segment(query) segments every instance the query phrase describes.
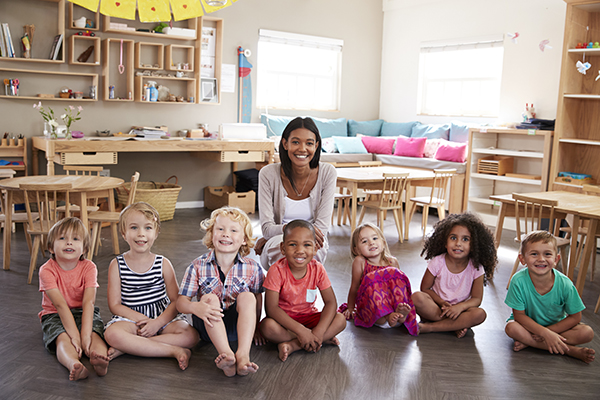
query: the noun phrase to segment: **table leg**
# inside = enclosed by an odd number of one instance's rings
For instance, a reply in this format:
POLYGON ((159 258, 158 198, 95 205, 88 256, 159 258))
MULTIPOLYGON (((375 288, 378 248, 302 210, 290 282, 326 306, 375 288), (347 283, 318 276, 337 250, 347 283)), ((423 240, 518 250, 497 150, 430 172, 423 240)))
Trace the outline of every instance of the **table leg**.
POLYGON ((408 179, 407 184, 405 191, 405 223, 404 236, 404 240, 409 240, 409 235, 410 217, 410 211, 412 208, 413 202, 409 199, 415 196, 416 188, 411 185, 411 181, 408 179))
POLYGON ((598 219, 591 219, 588 229, 588 233, 585 239, 585 246, 583 250, 584 252, 577 279, 576 287, 581 297, 583 290, 587 274, 587 271, 592 251, 596 251, 596 233, 598 225, 598 219))
POLYGON ((350 188, 352 196, 352 206, 350 222, 351 228, 351 232, 354 232, 355 229, 357 224, 357 191, 357 184, 356 182, 352 182, 350 188))
POLYGON ((3 231, 3 266, 4 270, 9 270, 10 268, 11 237, 11 231, 10 227, 12 223, 12 190, 7 190, 4 194, 4 200, 3 208, 5 211, 5 225, 3 231))
MULTIPOLYGON (((569 256, 569 260, 563 260, 563 265, 567 265, 567 275, 573 282, 574 278, 574 273, 577 262, 577 254, 578 236, 579 236, 578 232, 580 224, 580 219, 579 215, 575 214, 573 219, 571 237, 570 249, 569 256)), ((579 245, 583 246, 583 242, 579 245)))
POLYGON ((498 248, 500 243, 501 238, 503 229, 503 224, 506 214, 506 212, 508 205, 502 202, 500 204, 500 208, 498 214, 497 222, 494 234, 495 247, 498 248))

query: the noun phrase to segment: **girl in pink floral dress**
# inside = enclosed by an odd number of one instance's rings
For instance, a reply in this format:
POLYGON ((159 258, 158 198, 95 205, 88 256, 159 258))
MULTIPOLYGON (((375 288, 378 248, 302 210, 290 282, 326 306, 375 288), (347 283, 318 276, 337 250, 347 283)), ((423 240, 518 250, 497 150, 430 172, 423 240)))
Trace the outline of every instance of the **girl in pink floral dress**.
POLYGON ((370 327, 376 325, 383 328, 391 328, 404 324, 411 335, 418 335, 418 328, 415 311, 411 298, 412 293, 408 277, 400 270, 396 258, 391 255, 386 241, 380 229, 373 224, 367 223, 356 228, 352 235, 351 246, 351 252, 354 259, 352 267, 352 280, 348 296, 348 302, 341 305, 338 311, 343 312, 347 319, 354 318, 355 326, 370 327))

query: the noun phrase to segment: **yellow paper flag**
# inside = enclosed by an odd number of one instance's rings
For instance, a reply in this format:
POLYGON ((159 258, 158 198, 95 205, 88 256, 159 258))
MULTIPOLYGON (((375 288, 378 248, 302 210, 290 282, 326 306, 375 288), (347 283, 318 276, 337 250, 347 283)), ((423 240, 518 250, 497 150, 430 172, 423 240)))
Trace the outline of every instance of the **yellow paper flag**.
POLYGON ((168 0, 138 0, 138 10, 139 18, 141 22, 165 22, 171 20, 171 15, 168 0))
POLYGON ((231 5, 231 0, 228 0, 226 4, 222 6, 212 6, 207 4, 206 0, 200 0, 203 6, 206 13, 211 13, 218 10, 225 8, 231 5))
POLYGON ((124 19, 135 20, 136 0, 103 0, 101 3, 100 10, 101 14, 113 17, 123 18, 124 19))
POLYGON ((87 9, 92 10, 90 11, 96 12, 98 9, 99 0, 69 0, 71 3, 76 4, 87 9))
POLYGON ((171 7, 173 14, 174 20, 177 21, 193 18, 199 17, 204 15, 201 4, 198 0, 170 0, 171 7))

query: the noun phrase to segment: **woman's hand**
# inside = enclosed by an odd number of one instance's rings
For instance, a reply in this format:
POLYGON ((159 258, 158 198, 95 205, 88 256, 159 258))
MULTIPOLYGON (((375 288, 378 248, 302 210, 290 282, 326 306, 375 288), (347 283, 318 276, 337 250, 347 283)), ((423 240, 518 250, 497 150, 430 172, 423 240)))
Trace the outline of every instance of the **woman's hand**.
POLYGON ((267 241, 263 236, 256 241, 254 248, 255 253, 260 256, 261 255, 265 244, 266 244, 267 241))
POLYGON ((315 226, 314 226, 316 242, 317 246, 317 250, 321 249, 323 247, 324 241, 324 235, 321 231, 320 229, 315 226))

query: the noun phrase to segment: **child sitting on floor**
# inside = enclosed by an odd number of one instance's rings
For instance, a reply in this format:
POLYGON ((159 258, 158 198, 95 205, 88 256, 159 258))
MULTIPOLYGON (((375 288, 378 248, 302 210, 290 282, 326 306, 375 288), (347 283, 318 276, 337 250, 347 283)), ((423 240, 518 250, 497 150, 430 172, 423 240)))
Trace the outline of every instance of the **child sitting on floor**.
POLYGON ((103 324, 100 314, 99 308, 95 306, 97 282, 97 268, 93 262, 84 258, 89 249, 90 241, 88 230, 78 218, 70 217, 57 222, 48 233, 47 246, 53 256, 39 269, 40 290, 43 294, 42 303, 43 310, 39 313, 41 322, 45 347, 51 353, 56 353, 58 361, 69 370, 69 380, 76 380, 88 378, 89 371, 80 361, 83 352, 89 358, 92 366, 98 376, 103 376, 107 373, 109 362, 107 354, 107 346, 103 339, 103 324))
POLYGON ((193 324, 198 331, 202 340, 213 343, 218 353, 215 363, 228 377, 253 373, 258 370, 258 366, 250 360, 250 349, 253 337, 261 343, 256 326, 262 311, 262 297, 264 274, 262 269, 258 263, 247 257, 254 243, 251 221, 242 210, 232 207, 223 207, 212 212, 210 219, 203 221, 201 227, 207 231, 203 241, 210 251, 194 260, 185 272, 177 305, 179 311, 188 314, 192 314, 193 324), (230 348, 229 341, 238 341, 238 350, 234 353, 230 348), (199 302, 191 302, 196 296, 199 302))
POLYGON ((190 348, 196 345, 199 339, 197 332, 189 324, 184 315, 177 313, 176 304, 179 289, 172 263, 166 258, 151 252, 154 243, 160 231, 160 221, 158 211, 148 203, 138 202, 126 207, 120 214, 119 226, 121 234, 131 249, 111 261, 108 272, 108 306, 114 317, 106 325, 105 338, 111 347, 108 354, 111 360, 124 353, 146 357, 171 357, 177 360, 179 368, 183 370, 187 368, 191 354, 190 348))
POLYGON ((412 299, 416 309, 422 320, 419 324, 419 333, 454 331, 458 338, 462 338, 467 332, 468 328, 481 324, 486 318, 486 313, 480 306, 482 302, 484 283, 492 279, 497 262, 496 250, 492 234, 478 217, 470 213, 450 215, 436 223, 433 234, 427 238, 422 254, 429 262, 421 283, 421 291, 413 294, 412 299))
POLYGON ((301 349, 311 352, 318 352, 324 343, 339 345, 339 340, 335 337, 347 326, 344 315, 336 312, 337 306, 335 294, 323 265, 312 258, 316 252, 315 230, 309 222, 302 220, 295 220, 288 223, 284 228, 281 250, 284 257, 271 266, 264 283, 266 294, 265 306, 267 317, 261 321, 260 328, 262 334, 267 340, 278 344, 280 360, 285 361, 290 354, 301 349), (324 304, 322 312, 318 311, 314 305, 317 298, 317 290, 320 291, 324 304))
POLYGON ((347 320, 354 318, 355 326, 368 327, 375 325, 384 328, 391 328, 404 324, 411 335, 418 335, 418 329, 415 310, 411 298, 412 293, 409 279, 399 268, 397 259, 391 255, 386 239, 378 227, 370 223, 366 223, 356 228, 351 237, 351 253, 354 260, 352 266, 352 280, 348 295, 348 302, 341 305, 338 311, 343 312, 347 320))
POLYGON ((591 327, 580 322, 585 307, 575 287, 569 278, 554 268, 560 259, 557 249, 556 237, 545 231, 535 231, 530 233, 522 240, 519 256, 519 261, 527 267, 516 273, 511 280, 505 302, 513 311, 505 327, 506 334, 514 340, 513 351, 519 351, 529 346, 547 350, 552 354, 565 354, 589 363, 595 360, 595 350, 575 345, 589 342, 595 337, 591 327))

